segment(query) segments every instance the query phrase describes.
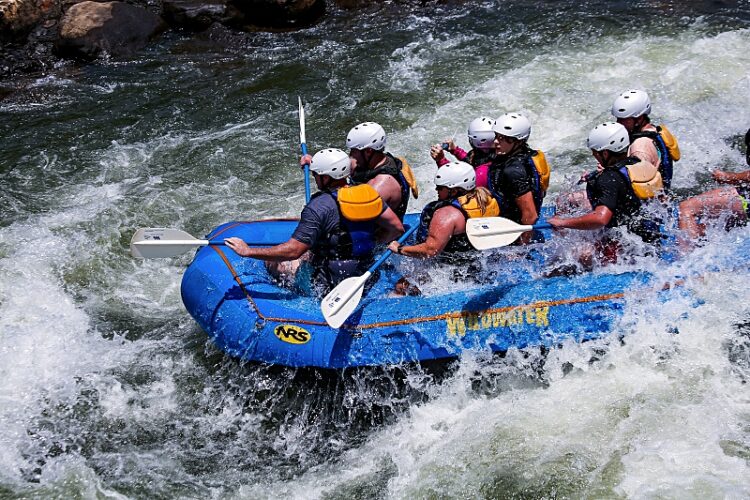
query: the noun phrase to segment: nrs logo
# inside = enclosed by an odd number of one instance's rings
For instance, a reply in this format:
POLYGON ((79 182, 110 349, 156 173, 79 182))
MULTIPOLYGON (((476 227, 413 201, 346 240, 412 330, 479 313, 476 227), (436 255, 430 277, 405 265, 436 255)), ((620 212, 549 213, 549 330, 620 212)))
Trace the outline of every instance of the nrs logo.
POLYGON ((310 340, 311 334, 303 328, 295 325, 279 325, 274 329, 274 333, 278 339, 284 342, 292 344, 305 344, 310 340))

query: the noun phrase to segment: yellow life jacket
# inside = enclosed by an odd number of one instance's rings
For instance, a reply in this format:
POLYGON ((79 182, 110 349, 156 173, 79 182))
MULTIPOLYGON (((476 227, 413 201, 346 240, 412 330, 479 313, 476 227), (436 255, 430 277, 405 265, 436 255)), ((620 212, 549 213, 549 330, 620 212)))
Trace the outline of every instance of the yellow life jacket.
POLYGON ((376 190, 368 184, 361 184, 353 186, 349 186, 339 189, 336 197, 342 215, 347 219, 354 222, 359 222, 372 220, 380 216, 383 211, 383 201, 376 190))
MULTIPOLYGON (((496 217, 500 215, 500 209, 496 199, 488 192, 486 194, 489 200, 489 201, 484 211, 480 208, 478 200, 476 196, 472 197, 468 195, 464 195, 457 198, 456 201, 462 211, 466 214, 467 218, 490 217, 496 217)), ((480 187, 479 189, 485 189, 480 187)))
POLYGON ((531 158, 532 164, 536 171, 539 178, 539 182, 541 190, 544 194, 548 190, 551 170, 544 153, 540 150, 536 150, 532 152, 531 158))
POLYGON ((657 130, 663 141, 667 149, 672 160, 677 161, 681 159, 681 155, 677 139, 675 137, 668 129, 665 124, 657 126, 657 130))
POLYGON ((404 157, 398 157, 402 164, 401 172, 410 188, 412 195, 415 199, 418 199, 419 191, 418 185, 413 171, 408 163, 404 157))
POLYGON ((655 166, 648 162, 639 160, 636 158, 632 158, 623 166, 619 170, 630 182, 634 192, 639 199, 646 200, 654 198, 664 187, 661 174, 655 166))

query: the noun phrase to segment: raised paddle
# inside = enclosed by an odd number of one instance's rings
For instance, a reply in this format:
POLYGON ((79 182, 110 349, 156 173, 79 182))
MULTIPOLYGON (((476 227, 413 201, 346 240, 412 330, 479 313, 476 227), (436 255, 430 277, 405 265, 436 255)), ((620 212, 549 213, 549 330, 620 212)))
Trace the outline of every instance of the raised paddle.
POLYGON ((522 233, 533 230, 546 229, 553 227, 545 222, 539 222, 533 225, 522 225, 508 219, 500 217, 488 217, 486 218, 478 218, 468 219, 466 223, 466 233, 470 242, 477 250, 484 250, 506 246, 516 241, 522 233))
MULTIPOLYGON (((304 108, 302 104, 301 97, 298 96, 300 129, 300 143, 301 151, 303 156, 307 154, 307 150, 305 132, 305 117, 304 108)), ((308 162, 304 166, 305 197, 306 203, 310 202, 311 195, 311 191, 309 175, 310 168, 308 162)))
MULTIPOLYGON (((356 308, 360 301, 363 293, 364 286, 369 277, 389 258, 392 253, 390 250, 386 250, 380 257, 363 275, 346 279, 340 283, 328 294, 324 298, 321 303, 321 310, 326 321, 332 328, 339 328, 353 312, 356 308)), ((400 245, 417 229, 418 225, 409 229, 397 240, 400 245)))
MULTIPOLYGON (((130 245, 131 256, 139 258, 163 258, 176 256, 198 247, 210 245, 226 245, 224 239, 208 240, 197 239, 185 231, 167 228, 141 228, 136 231, 131 240, 130 245)), ((254 246, 273 246, 279 243, 247 243, 254 246)))

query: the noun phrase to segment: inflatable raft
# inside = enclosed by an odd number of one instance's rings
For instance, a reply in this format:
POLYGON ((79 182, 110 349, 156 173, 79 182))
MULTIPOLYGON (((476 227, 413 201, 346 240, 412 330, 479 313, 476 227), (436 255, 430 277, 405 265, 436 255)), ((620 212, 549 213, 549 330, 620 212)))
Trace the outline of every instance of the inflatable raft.
MULTIPOLYGON (((531 279, 527 270, 528 262, 519 263, 516 270, 503 268, 503 277, 492 284, 436 296, 388 297, 395 268, 383 270, 377 284, 363 297, 358 308, 341 328, 334 329, 328 326, 321 314, 319 298, 299 295, 274 283, 267 274, 262 261, 242 258, 224 246, 207 246, 199 250, 183 276, 181 291, 186 308, 219 348, 230 355, 252 361, 298 367, 340 368, 417 362, 456 357, 466 349, 505 351, 513 347, 554 346, 566 339, 582 341, 599 337, 611 331, 613 322, 621 316, 626 293, 649 285, 650 274, 637 272, 531 279)), ((271 220, 251 222, 231 222, 216 228, 207 238, 214 239, 235 236, 260 244, 285 241, 296 226, 296 220, 271 220)), ((418 215, 408 213, 404 224, 417 224, 418 215)))

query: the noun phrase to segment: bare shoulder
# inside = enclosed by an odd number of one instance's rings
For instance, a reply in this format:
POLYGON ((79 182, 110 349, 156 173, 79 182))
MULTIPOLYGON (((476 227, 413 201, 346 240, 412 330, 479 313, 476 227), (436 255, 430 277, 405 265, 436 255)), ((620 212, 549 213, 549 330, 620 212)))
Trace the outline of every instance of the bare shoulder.
POLYGON ((451 205, 450 205, 439 208, 439 209, 435 211, 431 225, 446 231, 450 230, 451 234, 459 234, 465 231, 465 218, 461 210, 451 205))

